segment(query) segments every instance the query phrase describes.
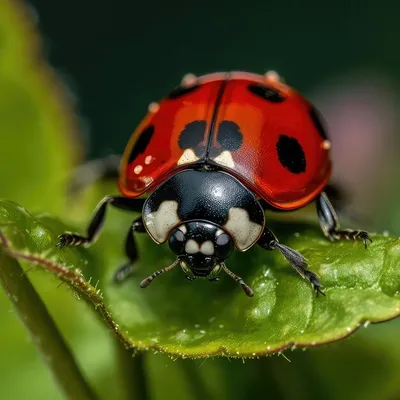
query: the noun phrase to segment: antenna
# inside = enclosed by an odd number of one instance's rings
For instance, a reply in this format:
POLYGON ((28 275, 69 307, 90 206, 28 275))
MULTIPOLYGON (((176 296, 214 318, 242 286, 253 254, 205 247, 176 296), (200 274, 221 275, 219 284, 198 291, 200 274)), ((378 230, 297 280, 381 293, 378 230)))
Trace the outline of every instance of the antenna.
POLYGON ((228 268, 225 264, 226 263, 221 263, 221 265, 224 271, 233 279, 240 284, 243 290, 247 296, 252 297, 253 297, 254 294, 252 289, 244 282, 242 278, 236 275, 231 271, 228 268))
POLYGON ((178 258, 174 263, 153 273, 153 274, 148 277, 141 282, 140 285, 141 288, 145 288, 148 287, 153 280, 160 275, 171 270, 178 264, 179 260, 178 258))

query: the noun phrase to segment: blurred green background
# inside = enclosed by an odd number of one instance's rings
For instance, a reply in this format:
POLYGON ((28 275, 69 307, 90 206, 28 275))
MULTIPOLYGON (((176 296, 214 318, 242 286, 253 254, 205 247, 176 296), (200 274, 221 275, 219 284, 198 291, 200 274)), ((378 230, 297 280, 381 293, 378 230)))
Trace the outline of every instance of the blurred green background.
MULTIPOLYGON (((74 107, 85 157, 91 159, 122 152, 127 140, 152 101, 156 101, 177 84, 185 73, 203 74, 220 70, 247 70, 260 73, 273 69, 316 104, 327 120, 333 144, 334 178, 350 193, 349 207, 362 215, 372 229, 400 235, 399 133, 400 79, 399 27, 400 3, 392 1, 337 2, 331 6, 324 2, 216 1, 189 2, 180 0, 166 2, 34 0, 24 4, 43 38, 43 53, 63 82, 67 99, 74 107)), ((236 399, 251 397, 299 399, 323 398, 342 399, 400 399, 400 326, 398 320, 364 330, 348 340, 322 348, 288 354, 292 364, 278 356, 244 363, 240 360, 173 361, 162 355, 149 356, 146 362, 153 399, 219 398, 236 399)), ((78 304, 66 288, 55 289, 56 283, 38 273, 34 278, 49 308, 86 373, 105 398, 122 398, 116 367, 109 364, 114 344, 84 305, 78 304)), ((61 398, 45 367, 6 298, 1 295, 2 327, 0 334, 0 391, 5 399, 50 399, 61 398)), ((15 198, 34 211, 59 212, 49 198, 25 200, 20 183, 13 181, 15 198)), ((1 131, 0 145, 6 153, 11 133, 1 131)), ((0 105, 9 104, 3 90, 0 105)), ((0 33, 0 62, 2 57, 2 37, 0 33)), ((20 142, 21 149, 28 144, 20 142)))

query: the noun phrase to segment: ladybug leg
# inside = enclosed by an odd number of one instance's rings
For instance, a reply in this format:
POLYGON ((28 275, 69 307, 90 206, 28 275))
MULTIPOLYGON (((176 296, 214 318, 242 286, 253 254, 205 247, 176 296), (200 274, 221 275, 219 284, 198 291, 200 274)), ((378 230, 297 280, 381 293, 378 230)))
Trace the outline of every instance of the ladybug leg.
POLYGON ((95 242, 100 232, 105 220, 107 205, 111 205, 119 209, 135 212, 141 212, 144 203, 144 199, 132 199, 119 196, 107 196, 102 199, 96 208, 93 215, 87 231, 87 235, 83 236, 77 233, 67 232, 58 236, 59 241, 56 246, 60 248, 67 246, 80 246, 89 247, 95 242))
POLYGON ((111 155, 106 157, 85 162, 76 168, 71 179, 68 184, 68 196, 71 197, 82 191, 85 187, 89 186, 99 181, 103 181, 109 179, 116 179, 119 177, 120 157, 119 155, 111 155))
POLYGON ((308 269, 308 265, 304 257, 298 252, 280 243, 274 234, 269 228, 265 227, 263 232, 258 242, 257 242, 260 246, 266 250, 270 251, 275 250, 279 250, 280 252, 291 265, 303 278, 308 280, 311 284, 313 289, 317 296, 320 292, 320 294, 325 295, 321 289, 321 285, 316 274, 308 269))
POLYGON ((372 242, 367 232, 363 230, 352 230, 350 229, 340 230, 339 220, 335 211, 326 194, 327 193, 322 192, 317 200, 317 211, 321 228, 325 236, 331 241, 343 239, 350 240, 362 240, 366 249, 368 245, 368 242, 372 242))
POLYGON ((143 221, 141 216, 134 220, 127 234, 125 244, 125 253, 129 261, 117 269, 114 275, 114 281, 119 282, 123 281, 131 275, 134 271, 134 263, 139 259, 137 247, 134 236, 134 232, 142 233, 146 232, 143 221))
POLYGON ((337 183, 330 182, 324 189, 324 193, 329 199, 329 201, 335 210, 338 216, 342 216, 351 221, 357 223, 361 221, 363 222, 368 221, 368 223, 372 223, 370 219, 367 215, 364 215, 357 210, 353 208, 348 206, 349 201, 350 197, 349 193, 343 187, 337 183))
POLYGON ((329 197, 331 204, 338 210, 345 208, 345 205, 347 201, 349 196, 347 192, 345 192, 344 188, 339 185, 340 184, 330 182, 326 187, 325 186, 324 192, 328 198, 329 197))

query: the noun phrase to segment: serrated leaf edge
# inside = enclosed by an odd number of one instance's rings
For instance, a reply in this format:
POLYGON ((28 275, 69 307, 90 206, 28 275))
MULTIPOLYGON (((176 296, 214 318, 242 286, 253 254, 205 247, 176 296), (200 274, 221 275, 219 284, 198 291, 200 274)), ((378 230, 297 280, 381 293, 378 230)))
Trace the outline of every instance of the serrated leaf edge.
POLYGON ((400 316, 400 308, 395 309, 393 315, 379 321, 360 320, 355 326, 348 328, 346 333, 333 339, 323 341, 306 343, 288 342, 279 347, 267 346, 265 350, 258 352, 230 352, 223 345, 211 352, 203 353, 197 352, 193 353, 187 352, 181 352, 177 349, 166 346, 163 347, 156 344, 147 345, 143 345, 141 341, 137 343, 129 337, 123 332, 115 321, 110 311, 103 301, 101 290, 87 282, 78 268, 73 269, 59 264, 40 255, 29 254, 13 249, 4 234, 0 231, 0 243, 5 251, 13 258, 24 260, 41 267, 46 271, 56 275, 59 279, 68 284, 91 305, 108 327, 115 335, 118 340, 123 344, 126 349, 133 351, 134 354, 139 351, 147 351, 152 350, 156 353, 163 353, 174 358, 206 358, 223 357, 245 359, 253 359, 274 354, 280 354, 286 350, 304 349, 312 347, 317 347, 337 341, 342 340, 352 335, 363 325, 366 327, 370 324, 380 323, 388 321, 400 316))

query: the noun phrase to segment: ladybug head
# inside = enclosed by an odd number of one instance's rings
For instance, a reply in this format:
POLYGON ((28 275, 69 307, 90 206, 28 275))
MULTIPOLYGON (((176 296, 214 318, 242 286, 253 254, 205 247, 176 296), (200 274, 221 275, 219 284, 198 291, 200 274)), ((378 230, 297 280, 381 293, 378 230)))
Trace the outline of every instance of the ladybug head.
POLYGON ((251 288, 246 285, 243 280, 232 273, 225 265, 225 261, 233 252, 235 246, 233 241, 229 234, 218 226, 207 221, 188 221, 173 229, 169 235, 168 241, 171 251, 177 255, 176 261, 170 266, 156 272, 141 282, 141 287, 147 287, 155 277, 171 269, 179 263, 187 279, 194 280, 197 278, 205 278, 211 281, 218 281, 217 276, 222 269, 240 284, 247 295, 252 297, 253 293, 251 288))
POLYGON ((232 253, 234 249, 234 244, 230 236, 218 226, 205 221, 190 221, 180 226, 172 231, 168 240, 170 248, 178 257, 180 264, 188 279, 195 279, 197 276, 214 280, 221 268, 220 264, 224 262, 232 253))

